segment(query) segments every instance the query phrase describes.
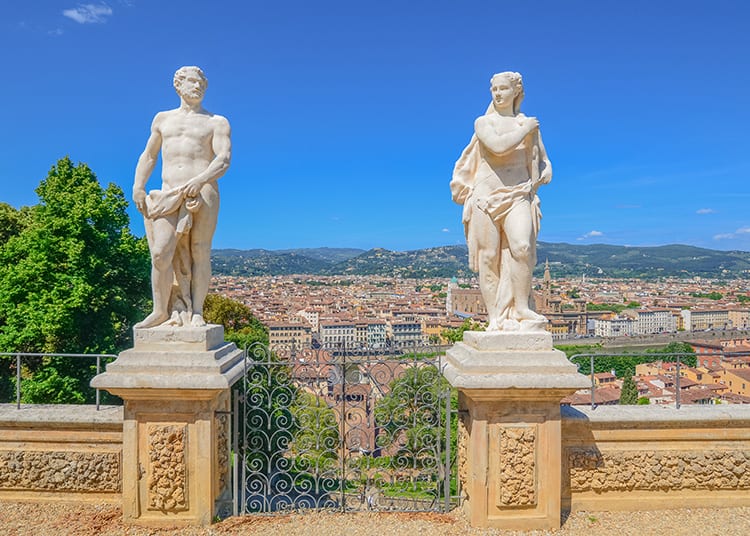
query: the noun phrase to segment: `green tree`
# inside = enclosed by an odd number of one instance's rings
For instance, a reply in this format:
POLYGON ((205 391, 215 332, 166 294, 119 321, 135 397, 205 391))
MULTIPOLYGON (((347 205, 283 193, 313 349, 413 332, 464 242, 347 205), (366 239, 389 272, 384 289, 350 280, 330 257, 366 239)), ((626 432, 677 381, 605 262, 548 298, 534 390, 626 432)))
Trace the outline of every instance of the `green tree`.
MULTIPOLYGON (((14 212, 5 205, 0 211, 2 222, 15 222, 12 230, 2 234, 5 242, 0 245, 0 351, 63 353, 112 353, 130 345, 132 324, 148 309, 150 293, 150 265, 147 244, 130 233, 123 191, 113 183, 103 188, 90 168, 81 162, 75 166, 68 157, 58 161, 37 188, 39 204, 14 212)), ((32 397, 37 402, 44 402, 51 390, 62 389, 55 397, 60 401, 91 400, 94 391, 88 388, 92 365, 68 359, 47 358, 26 362, 24 397, 32 397), (34 386, 37 377, 44 385, 34 386)))
MULTIPOLYGON (((653 354, 687 354, 687 355, 680 356, 680 361, 683 366, 696 367, 697 365, 697 358, 695 352, 689 343, 681 342, 672 342, 662 348, 652 349, 647 351, 648 354, 652 354, 647 358, 651 361, 655 360, 653 354)), ((676 357, 665 356, 663 359, 667 361, 676 361, 676 357)))
POLYGON ((18 235, 23 229, 26 226, 29 212, 29 207, 23 207, 19 210, 5 203, 0 202, 0 247, 7 242, 10 238, 18 235))
POLYGON ((693 297, 700 298, 704 298, 714 300, 720 300, 724 297, 723 296, 722 294, 716 291, 713 291, 709 293, 700 293, 696 292, 689 294, 693 297))
POLYGON ((204 305, 204 318, 208 323, 219 324, 225 328, 225 339, 236 343, 238 347, 243 348, 249 347, 256 343, 268 345, 268 332, 266 328, 253 314, 249 307, 233 299, 217 294, 209 294, 206 298, 204 305))
MULTIPOLYGON (((647 350, 642 353, 625 354, 618 356, 596 357, 594 361, 594 373, 614 371, 619 378, 634 374, 636 365, 660 360, 667 361, 675 361, 676 357, 664 355, 665 354, 683 353, 688 355, 679 358, 683 366, 696 367, 696 358, 694 352, 688 343, 673 342, 663 347, 647 350)), ((576 354, 604 353, 600 345, 573 345, 569 346, 555 346, 560 350, 564 351, 569 359, 576 354)), ((573 362, 579 366, 579 370, 585 374, 589 374, 590 364, 590 357, 573 358, 573 362)))
POLYGON ((339 423, 335 412, 329 408, 323 399, 310 393, 300 391, 291 407, 292 415, 297 423, 298 427, 291 449, 296 458, 297 467, 302 470, 320 473, 331 469, 337 463, 339 442, 339 423))
POLYGON ((474 322, 472 319, 468 318, 463 321, 462 325, 457 328, 452 328, 446 329, 441 332, 442 337, 451 343, 455 343, 463 340, 463 333, 466 331, 484 331, 484 326, 477 322, 474 322))
POLYGON ((633 379, 632 375, 627 375, 624 379, 620 397, 620 401, 619 401, 621 405, 634 405, 638 403, 638 394, 637 387, 633 379))
POLYGON ((621 304, 617 304, 603 303, 601 304, 588 302, 587 307, 587 311, 611 311, 617 313, 622 312, 626 307, 621 304))
POLYGON ((446 415, 444 396, 451 392, 451 407, 457 407, 457 395, 450 390, 450 386, 434 365, 408 367, 404 375, 391 383, 389 393, 377 402, 375 409, 375 421, 383 432, 378 438, 378 446, 399 445, 400 449, 396 456, 401 464, 406 462, 419 464, 421 459, 434 460, 437 451, 445 452, 445 427, 450 417, 446 415))

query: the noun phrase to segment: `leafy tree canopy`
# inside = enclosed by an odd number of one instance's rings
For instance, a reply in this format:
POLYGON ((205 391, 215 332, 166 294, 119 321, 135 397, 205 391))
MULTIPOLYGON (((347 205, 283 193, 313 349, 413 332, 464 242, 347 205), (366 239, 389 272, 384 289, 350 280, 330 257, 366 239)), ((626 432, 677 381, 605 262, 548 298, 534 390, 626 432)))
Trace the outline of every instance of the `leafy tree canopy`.
MULTIPOLYGON (((636 365, 660 360, 672 362, 676 361, 676 357, 663 354, 688 354, 680 357, 680 361, 683 366, 696 367, 695 353, 689 344, 680 342, 673 342, 663 347, 648 349, 639 353, 626 353, 622 355, 595 357, 594 362, 594 373, 615 371, 616 376, 621 378, 634 375, 636 365)), ((577 354, 606 353, 606 349, 601 349, 601 345, 573 345, 569 346, 556 346, 557 349, 564 351, 569 359, 577 354)), ((578 357, 573 360, 582 374, 589 374, 590 366, 590 357, 578 357)))
POLYGON ((446 329, 441 332, 442 337, 452 344, 463 340, 463 333, 466 331, 484 331, 485 329, 483 325, 468 318, 463 321, 462 325, 457 328, 452 328, 446 329))
POLYGON ((12 236, 17 236, 26 225, 30 211, 29 207, 23 207, 18 210, 6 203, 0 202, 0 246, 6 243, 12 236))
POLYGON ((145 241, 133 237, 128 228, 127 203, 121 189, 112 183, 103 189, 89 167, 82 163, 75 165, 66 157, 57 162, 36 190, 40 200, 37 205, 17 211, 5 205, 0 206, 0 221, 11 223, 3 232, 0 247, 0 348, 4 351, 84 353, 91 352, 113 352, 125 347, 130 338, 130 326, 146 311, 150 294, 148 249, 145 241))
MULTIPOLYGON (((390 383, 390 392, 377 402, 375 409, 375 420, 382 432, 378 439, 379 446, 400 444, 401 448, 398 454, 402 462, 409 459, 416 463, 416 459, 433 457, 437 451, 445 452, 445 424, 451 420, 445 411, 445 405, 442 397, 450 393, 452 407, 457 408, 457 393, 451 390, 448 383, 434 365, 408 368, 403 376, 390 383)), ((455 429, 452 438, 456 438, 455 429)), ((455 453, 456 444, 452 444, 455 453)))
POLYGON ((621 405, 634 405, 638 403, 638 394, 637 387, 631 375, 627 375, 624 379, 620 397, 620 401, 619 401, 621 405))
POLYGON ((225 328, 225 339, 235 343, 240 347, 247 347, 254 343, 268 344, 268 333, 266 328, 253 314, 249 307, 233 299, 217 294, 209 294, 206 298, 204 305, 204 318, 208 323, 219 324, 225 328))

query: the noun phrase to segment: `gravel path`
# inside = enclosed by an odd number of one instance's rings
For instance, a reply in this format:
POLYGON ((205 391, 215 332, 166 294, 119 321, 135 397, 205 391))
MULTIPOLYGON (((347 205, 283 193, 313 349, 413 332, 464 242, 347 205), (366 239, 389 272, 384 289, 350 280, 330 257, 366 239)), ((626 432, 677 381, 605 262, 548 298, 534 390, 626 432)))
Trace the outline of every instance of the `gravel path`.
MULTIPOLYGON (((119 507, 107 505, 84 505, 76 504, 0 502, 0 536, 161 536, 177 534, 187 536, 255 535, 272 536, 382 536, 399 535, 412 536, 501 535, 522 534, 506 531, 471 529, 457 510, 449 514, 427 513, 373 513, 345 514, 320 512, 272 517, 252 516, 228 519, 206 528, 154 529, 124 526, 120 521, 121 513, 119 507)), ((534 532, 526 534, 645 536, 649 535, 732 536, 746 536, 750 534, 750 508, 730 508, 726 509, 691 509, 645 512, 581 512, 573 514, 566 520, 561 530, 550 532, 534 532)))

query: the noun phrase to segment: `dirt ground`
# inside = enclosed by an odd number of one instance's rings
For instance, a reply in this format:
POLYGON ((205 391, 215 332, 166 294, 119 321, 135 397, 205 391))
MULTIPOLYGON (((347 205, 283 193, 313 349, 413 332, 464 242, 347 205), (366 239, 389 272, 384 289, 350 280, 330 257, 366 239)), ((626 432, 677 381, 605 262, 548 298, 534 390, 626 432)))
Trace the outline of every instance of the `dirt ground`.
MULTIPOLYGON (((129 527, 122 524, 120 507, 108 505, 83 505, 77 504, 0 502, 0 536, 121 536, 160 536, 177 534, 187 536, 259 535, 270 536, 379 536, 398 535, 411 536, 502 535, 521 534, 507 531, 471 529, 460 512, 442 513, 365 513, 349 514, 318 512, 268 517, 258 516, 232 517, 205 528, 171 528, 151 529, 143 527, 129 527)), ((549 532, 531 532, 526 534, 583 535, 609 535, 624 536, 635 535, 746 536, 750 534, 750 508, 729 508, 725 509, 690 509, 644 512, 578 512, 567 517, 561 530, 549 532)))

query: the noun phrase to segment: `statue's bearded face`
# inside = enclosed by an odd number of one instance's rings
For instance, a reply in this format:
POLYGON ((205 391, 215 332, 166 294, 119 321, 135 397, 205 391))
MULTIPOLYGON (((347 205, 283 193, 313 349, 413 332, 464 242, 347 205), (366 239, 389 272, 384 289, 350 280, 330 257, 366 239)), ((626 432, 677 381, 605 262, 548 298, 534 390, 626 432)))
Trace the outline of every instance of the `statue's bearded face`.
POLYGON ((490 91, 491 89, 492 98, 495 105, 503 107, 508 106, 512 106, 517 93, 512 83, 508 78, 501 76, 497 76, 492 79, 490 91))
POLYGON ((184 74, 175 81, 175 89, 180 96, 187 101, 192 102, 200 102, 204 97, 207 84, 205 78, 195 71, 191 70, 187 70, 184 74))

